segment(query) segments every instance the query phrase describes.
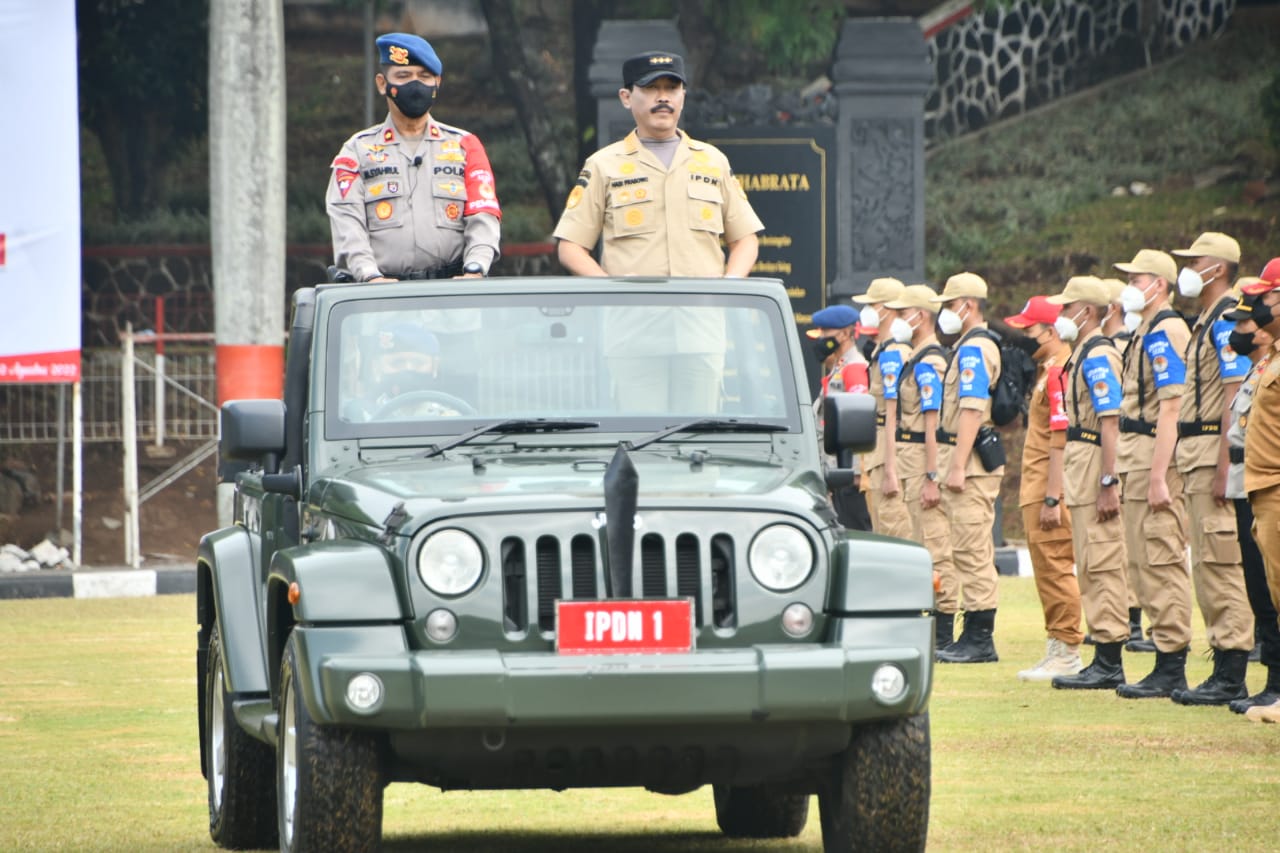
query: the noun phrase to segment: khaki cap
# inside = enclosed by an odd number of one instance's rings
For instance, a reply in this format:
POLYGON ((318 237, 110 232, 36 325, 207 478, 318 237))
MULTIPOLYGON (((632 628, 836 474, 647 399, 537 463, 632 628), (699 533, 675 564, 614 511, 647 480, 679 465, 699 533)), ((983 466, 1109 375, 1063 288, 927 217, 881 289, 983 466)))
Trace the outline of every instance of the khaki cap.
POLYGON ((1231 290, 1232 294, 1240 295, 1244 287, 1258 284, 1262 279, 1257 276, 1245 276, 1236 280, 1231 290))
POLYGON ((1115 268, 1125 273, 1148 274, 1163 278, 1167 282, 1171 284, 1175 282, 1178 274, 1177 265, 1171 256, 1162 251, 1150 249, 1140 249, 1131 262, 1114 264, 1115 268))
POLYGON ((905 286, 900 280, 890 277, 881 277, 871 281, 865 293, 852 297, 852 301, 859 304, 877 304, 886 303, 899 297, 905 286))
POLYGON ((1107 287, 1109 295, 1109 303, 1119 303, 1123 289, 1127 283, 1117 278, 1105 278, 1100 280, 1107 287))
POLYGON ((967 297, 986 299, 988 294, 987 284, 983 278, 976 274, 968 272, 962 272, 952 276, 947 281, 943 291, 940 295, 936 295, 931 299, 936 303, 945 303, 958 298, 967 297))
POLYGON ((1204 232, 1193 243, 1189 249, 1181 250, 1174 250, 1172 254, 1184 257, 1214 257, 1238 264, 1241 256, 1239 244, 1235 239, 1221 232, 1204 232))
POLYGON ((1068 281, 1062 293, 1050 296, 1046 299, 1051 304, 1064 305, 1074 302, 1081 302, 1098 306, 1106 306, 1113 300, 1107 284, 1095 276, 1073 276, 1068 281))
POLYGON ((922 309, 934 313, 938 313, 939 307, 936 303, 936 293, 929 285, 923 284, 905 286, 901 295, 896 299, 885 304, 887 308, 898 310, 903 309, 922 309))

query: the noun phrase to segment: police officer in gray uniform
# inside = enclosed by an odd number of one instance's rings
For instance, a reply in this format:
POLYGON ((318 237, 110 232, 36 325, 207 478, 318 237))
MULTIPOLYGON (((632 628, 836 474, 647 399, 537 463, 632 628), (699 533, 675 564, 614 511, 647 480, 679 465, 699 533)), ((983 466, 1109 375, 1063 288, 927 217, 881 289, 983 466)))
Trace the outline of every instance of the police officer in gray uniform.
POLYGON ((442 78, 442 63, 428 42, 415 34, 391 33, 376 39, 382 70, 374 77, 378 91, 388 99, 388 118, 348 139, 333 162, 326 198, 338 275, 357 282, 485 276, 498 255, 501 214, 489 161, 480 140, 470 132, 437 121, 429 114, 442 78))

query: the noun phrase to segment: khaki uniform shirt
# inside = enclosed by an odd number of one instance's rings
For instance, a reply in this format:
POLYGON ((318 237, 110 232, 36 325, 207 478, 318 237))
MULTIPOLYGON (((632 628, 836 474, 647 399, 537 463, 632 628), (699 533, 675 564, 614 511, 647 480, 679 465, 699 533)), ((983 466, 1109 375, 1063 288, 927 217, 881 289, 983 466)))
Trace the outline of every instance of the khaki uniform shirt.
POLYGON ((1248 357, 1239 356, 1229 347, 1228 339, 1235 323, 1217 318, 1214 322, 1208 323, 1217 308, 1229 310, 1238 303, 1238 297, 1229 293, 1200 314, 1184 354, 1187 371, 1188 388, 1180 403, 1179 422, 1203 421, 1219 425, 1218 429, 1206 435, 1180 437, 1177 445, 1175 459, 1179 472, 1186 473, 1200 467, 1215 467, 1218 460, 1221 437, 1220 428, 1226 400, 1224 385, 1237 385, 1248 371, 1250 364, 1248 357))
POLYGON ((501 213, 487 154, 476 135, 428 118, 423 140, 402 140, 389 115, 384 122, 361 131, 349 138, 333 162, 326 197, 336 266, 361 282, 380 275, 401 278, 451 265, 476 262, 487 272, 499 252, 501 213))
POLYGON ((1248 494, 1280 484, 1280 356, 1280 339, 1273 344, 1270 362, 1260 375, 1253 401, 1252 412, 1245 434, 1244 488, 1248 494))
MULTIPOLYGON (((1241 384, 1232 404, 1232 417, 1227 436, 1231 449, 1243 452, 1245 445, 1246 428, 1260 376, 1266 370, 1272 355, 1268 353, 1252 365, 1248 374, 1241 384)), ((1227 481, 1225 489, 1225 497, 1234 499, 1247 498, 1247 493, 1244 487, 1244 462, 1233 462, 1229 465, 1227 481)))
POLYGON ((870 366, 870 393, 875 397, 877 405, 877 441, 875 449, 870 453, 863 456, 864 470, 870 471, 884 464, 884 428, 886 407, 896 403, 899 375, 910 357, 912 350, 909 344, 901 344, 890 339, 885 343, 881 343, 874 351, 870 366))
MULTIPOLYGON (((942 400, 942 379, 947 367, 947 359, 942 353, 936 352, 922 358, 909 372, 905 370, 906 362, 898 383, 898 429, 919 433, 925 430, 924 411, 938 411, 942 400)), ((896 444, 897 473, 902 480, 924 475, 926 459, 925 445, 921 443, 910 443, 899 440, 896 444)), ((939 345, 936 337, 929 335, 909 354, 912 359, 926 347, 939 345)), ((942 459, 940 442, 938 461, 942 459)))
MULTIPOLYGON (((951 436, 956 435, 962 408, 981 412, 981 425, 994 428, 991 413, 992 404, 991 389, 999 378, 1001 367, 999 348, 992 340, 974 329, 964 336, 955 344, 955 353, 946 371, 940 428, 951 436)), ((988 472, 982 465, 976 452, 970 451, 965 476, 1003 475, 1004 467, 988 472)), ((949 459, 953 445, 947 443, 942 450, 943 458, 949 459)))
MULTIPOLYGON (((1183 357, 1191 334, 1181 317, 1169 317, 1152 326, 1144 321, 1127 345, 1123 355, 1123 397, 1120 417, 1141 420, 1154 426, 1158 420, 1159 401, 1181 397, 1185 391, 1186 366, 1183 357), (1144 403, 1139 407, 1140 385, 1144 403)), ((1155 437, 1121 431, 1117 454, 1117 473, 1150 470, 1155 443, 1155 437)))
MULTIPOLYGON (((1100 437, 1102 416, 1119 416, 1121 401, 1121 385, 1122 363, 1119 350, 1110 341, 1086 348, 1093 339, 1106 339, 1096 328, 1083 339, 1078 341, 1066 372, 1065 406, 1070 427, 1080 429, 1100 437), (1081 362, 1078 355, 1088 355, 1081 362)), ((1101 476, 1105 473, 1102 469, 1102 448, 1098 444, 1078 440, 1066 442, 1064 465, 1064 490, 1066 503, 1071 507, 1095 503, 1098 498, 1101 476)))
POLYGON ((1072 353, 1068 344, 1060 344, 1056 351, 1037 365, 1036 381, 1031 396, 1028 414, 1028 423, 1023 450, 1019 497, 1020 507, 1042 503, 1047 494, 1050 449, 1065 449, 1067 418, 1064 407, 1063 368, 1072 353))

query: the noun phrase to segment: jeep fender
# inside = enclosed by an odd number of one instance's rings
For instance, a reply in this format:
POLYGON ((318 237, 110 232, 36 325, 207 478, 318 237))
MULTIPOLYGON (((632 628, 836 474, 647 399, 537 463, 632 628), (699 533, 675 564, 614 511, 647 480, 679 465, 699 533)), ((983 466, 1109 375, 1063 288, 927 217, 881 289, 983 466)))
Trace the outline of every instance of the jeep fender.
POLYGON ((261 609, 257 599, 259 573, 255 565, 257 558, 251 535, 242 527, 232 526, 209 533, 200 540, 197 557, 200 574, 208 573, 208 586, 198 583, 201 598, 211 594, 212 602, 198 601, 202 637, 212 628, 212 616, 220 622, 227 691, 231 693, 267 693, 269 684, 262 636, 261 609))
POLYGON ((934 597, 932 563, 928 551, 922 546, 902 540, 868 534, 851 534, 849 538, 837 542, 832 554, 832 569, 826 609, 830 613, 873 615, 877 612, 898 615, 907 612, 926 612, 934 609, 934 597))
MULTIPOLYGON (((373 543, 351 540, 317 542, 280 550, 272 557, 270 584, 282 586, 286 591, 294 583, 298 584, 297 600, 293 605, 293 618, 297 623, 312 624, 320 623, 399 622, 409 616, 409 608, 402 605, 397 589, 391 558, 385 549, 373 543)), ((282 626, 272 626, 273 632, 282 626)))

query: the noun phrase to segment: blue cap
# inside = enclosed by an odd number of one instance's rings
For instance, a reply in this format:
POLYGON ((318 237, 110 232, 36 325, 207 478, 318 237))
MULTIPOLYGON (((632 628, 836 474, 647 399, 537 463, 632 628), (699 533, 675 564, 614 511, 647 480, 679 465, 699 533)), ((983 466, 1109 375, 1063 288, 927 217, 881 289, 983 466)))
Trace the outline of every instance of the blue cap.
POLYGON ((438 340, 434 334, 413 324, 401 323, 378 333, 378 349, 384 353, 397 352, 414 352, 435 356, 439 351, 438 340))
POLYGON ((812 316, 812 324, 818 328, 834 329, 852 326, 859 321, 859 313, 852 306, 840 304, 827 307, 816 312, 812 316))
POLYGON ((438 76, 442 73, 442 64, 433 48, 425 39, 415 35, 403 33, 390 33, 381 36, 376 39, 381 65, 400 66, 419 65, 438 76))

